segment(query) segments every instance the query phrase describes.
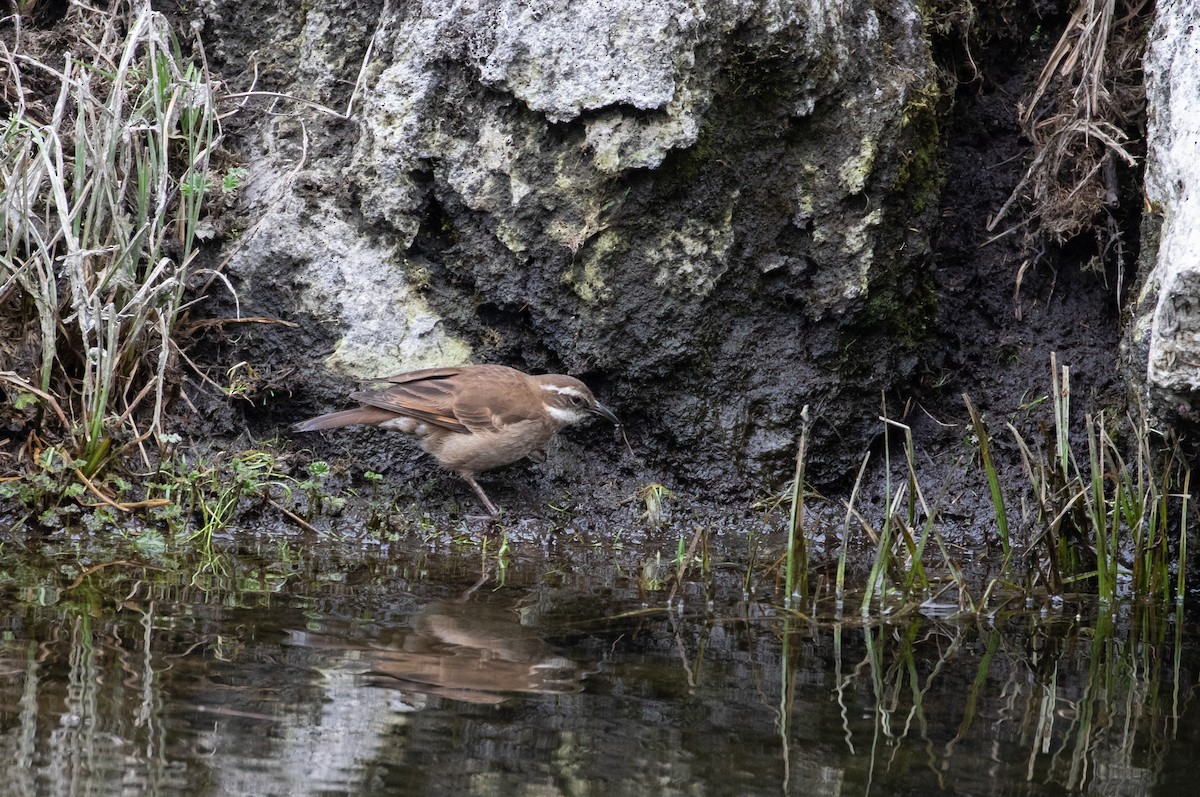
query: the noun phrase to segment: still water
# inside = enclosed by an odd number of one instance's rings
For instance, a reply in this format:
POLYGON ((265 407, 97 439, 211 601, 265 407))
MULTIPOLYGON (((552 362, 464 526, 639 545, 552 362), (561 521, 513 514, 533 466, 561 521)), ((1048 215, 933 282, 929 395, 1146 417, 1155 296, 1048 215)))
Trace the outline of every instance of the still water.
POLYGON ((220 542, 198 561, 173 561, 161 550, 63 544, 25 549, 7 543, 0 582, 0 758, 6 764, 0 795, 609 795, 1194 794, 1200 739, 1197 630, 1165 612, 1129 609, 1099 614, 1084 601, 1000 612, 990 617, 914 613, 885 623, 821 610, 803 617, 780 609, 770 579, 730 553, 688 579, 666 609, 670 579, 658 583, 647 556, 575 539, 523 541, 503 555, 469 545, 271 538, 220 542))

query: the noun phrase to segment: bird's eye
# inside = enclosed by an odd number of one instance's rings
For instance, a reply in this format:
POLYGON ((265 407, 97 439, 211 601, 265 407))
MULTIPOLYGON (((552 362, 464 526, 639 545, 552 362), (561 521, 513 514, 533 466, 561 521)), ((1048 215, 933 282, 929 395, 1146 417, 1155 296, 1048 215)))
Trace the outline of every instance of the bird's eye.
POLYGON ((583 405, 585 402, 582 396, 571 394, 570 399, 572 403, 577 406, 583 405))

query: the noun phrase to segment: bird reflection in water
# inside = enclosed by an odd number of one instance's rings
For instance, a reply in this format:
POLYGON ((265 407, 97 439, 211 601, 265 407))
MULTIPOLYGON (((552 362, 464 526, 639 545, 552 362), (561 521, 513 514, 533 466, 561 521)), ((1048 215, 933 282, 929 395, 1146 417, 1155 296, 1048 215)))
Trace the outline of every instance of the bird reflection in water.
POLYGON ((492 605, 463 601, 432 602, 412 618, 411 627, 390 638, 362 640, 298 631, 292 632, 293 643, 306 647, 360 651, 357 656, 366 684, 479 704, 499 704, 515 694, 568 694, 580 691, 583 678, 592 671, 567 658, 519 622, 515 608, 507 605, 492 605))

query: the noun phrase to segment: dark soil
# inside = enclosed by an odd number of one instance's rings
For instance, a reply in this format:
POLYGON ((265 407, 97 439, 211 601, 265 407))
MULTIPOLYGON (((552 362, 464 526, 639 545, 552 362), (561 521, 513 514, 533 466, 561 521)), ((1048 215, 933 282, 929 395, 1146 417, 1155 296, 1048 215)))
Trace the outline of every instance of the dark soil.
MULTIPOLYGON (((1100 246, 1095 239, 1082 238, 1063 246, 1051 246, 1029 235, 1020 203, 989 232, 986 226, 1025 174, 1031 149, 1017 122, 1019 104, 1032 90, 1054 40, 1012 36, 995 39, 970 51, 979 75, 959 64, 965 78, 956 91, 947 144, 947 177, 941 200, 942 221, 934 239, 938 306, 936 332, 927 353, 922 381, 888 411, 913 426, 918 448, 934 459, 956 464, 973 450, 963 442, 973 434, 963 397, 965 392, 985 418, 1010 485, 1021 489, 1024 478, 1005 423, 1011 421, 1029 440, 1040 444, 1053 421, 1049 401, 1040 402, 1051 390, 1051 354, 1057 354, 1057 365, 1070 367, 1074 418, 1080 428, 1084 414, 1105 410, 1123 415, 1127 395, 1118 371, 1121 303, 1117 276, 1120 266, 1131 275, 1136 264, 1095 261, 1100 246)), ((961 494, 961 512, 987 517, 991 510, 981 470, 972 470, 949 492, 961 494)), ((1137 251, 1137 210, 1123 226, 1129 252, 1137 251)), ((1044 30, 1060 30, 1062 19, 1042 19, 1044 30)))
MULTIPOLYGON (((1017 51, 1007 39, 974 52, 982 76, 959 87, 948 142, 948 175, 942 199, 943 221, 935 239, 939 304, 936 343, 928 359, 925 389, 941 384, 941 390, 926 392, 927 408, 965 419, 960 394, 966 390, 981 410, 1007 414, 1050 389, 1050 352, 1058 352, 1058 363, 1071 367, 1077 394, 1094 394, 1102 405, 1120 398, 1115 362, 1120 334, 1115 262, 1100 271, 1084 268, 1097 253, 1095 241, 1081 240, 1063 249, 1028 239, 1020 211, 1010 213, 990 233, 986 226, 1024 174, 1030 149, 1017 124, 1018 102, 1031 91, 1052 40, 1017 51), (1028 262, 1023 278, 1017 275, 1028 262)), ((1125 233, 1136 249, 1136 218, 1125 233)))

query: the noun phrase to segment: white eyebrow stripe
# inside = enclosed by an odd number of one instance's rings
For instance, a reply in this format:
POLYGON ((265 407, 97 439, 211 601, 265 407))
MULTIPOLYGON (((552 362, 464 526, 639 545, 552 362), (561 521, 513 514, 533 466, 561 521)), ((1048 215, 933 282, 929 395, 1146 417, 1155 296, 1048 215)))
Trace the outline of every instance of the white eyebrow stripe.
POLYGON ((545 390, 561 394, 572 395, 582 397, 582 393, 576 388, 572 386, 561 386, 543 383, 541 387, 545 390))

